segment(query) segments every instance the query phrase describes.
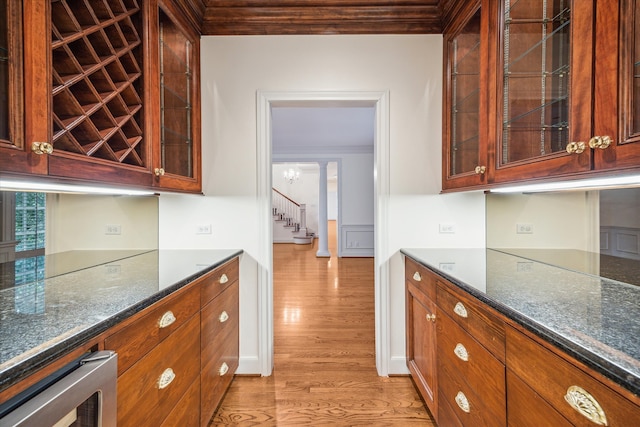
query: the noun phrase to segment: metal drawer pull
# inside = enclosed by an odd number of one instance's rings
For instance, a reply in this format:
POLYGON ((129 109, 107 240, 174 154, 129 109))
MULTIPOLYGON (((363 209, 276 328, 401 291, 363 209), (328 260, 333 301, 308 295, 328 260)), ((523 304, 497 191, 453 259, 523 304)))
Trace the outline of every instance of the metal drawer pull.
POLYGON ((228 282, 229 279, 228 278, 226 274, 222 274, 222 275, 219 280, 220 285, 221 284, 224 284, 228 282))
POLYGON ((604 411, 595 398, 582 388, 574 385, 569 387, 564 397, 567 403, 578 412, 592 422, 598 425, 608 426, 607 418, 604 411))
POLYGON ((159 320, 158 322, 158 326, 160 329, 168 327, 176 321, 176 317, 174 315, 172 311, 166 311, 159 320))
POLYGON ((219 374, 220 376, 224 376, 228 371, 229 370, 229 366, 225 363, 227 362, 223 362, 220 368, 219 369, 219 374))
POLYGON ((229 316, 226 311, 224 311, 220 314, 219 318, 219 322, 222 323, 226 322, 229 318, 229 316))
POLYGON ((461 317, 466 318, 468 317, 468 313, 466 308, 461 302, 457 302, 454 308, 454 312, 461 317))
POLYGON ((464 394, 463 392, 459 391, 456 396, 455 400, 457 404, 463 412, 470 413, 470 406, 469 402, 467 398, 464 394))
POLYGON ((421 282, 421 276, 419 272, 417 271, 416 271, 413 276, 413 278, 414 280, 419 282, 420 280, 421 282))
POLYGON ((454 349, 454 352, 457 357, 463 361, 468 362, 469 358, 469 355, 467 350, 463 344, 459 343, 457 343, 454 349))
POLYGON ((158 389, 162 390, 169 386, 176 376, 174 372, 171 368, 167 368, 161 375, 158 379, 157 384, 158 389))

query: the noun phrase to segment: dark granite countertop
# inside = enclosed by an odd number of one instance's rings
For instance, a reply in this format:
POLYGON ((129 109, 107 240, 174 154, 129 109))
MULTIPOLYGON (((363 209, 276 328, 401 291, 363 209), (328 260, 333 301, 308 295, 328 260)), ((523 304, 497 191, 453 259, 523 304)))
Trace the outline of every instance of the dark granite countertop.
POLYGON ((5 389, 81 344, 242 253, 242 250, 180 250, 124 251, 76 251, 62 255, 44 257, 45 266, 43 279, 16 285, 8 272, 13 271, 12 263, 5 263, 0 275, 2 282, 0 289, 0 391, 5 389))
POLYGON ((522 250, 518 255, 490 249, 401 249, 402 253, 447 279, 459 287, 544 339, 550 342, 598 372, 636 394, 640 394, 640 287, 582 272, 578 269, 569 269, 564 266, 553 265, 538 258, 523 256, 530 253, 522 250))

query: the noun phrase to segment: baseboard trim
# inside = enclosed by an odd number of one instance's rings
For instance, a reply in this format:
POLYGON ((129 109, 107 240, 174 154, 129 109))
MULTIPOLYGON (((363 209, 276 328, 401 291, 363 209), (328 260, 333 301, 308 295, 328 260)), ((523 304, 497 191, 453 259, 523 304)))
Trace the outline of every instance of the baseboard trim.
POLYGON ((389 368, 388 375, 406 375, 411 373, 408 369, 406 359, 404 356, 391 356, 389 363, 389 368))
POLYGON ((261 375, 261 366, 258 356, 248 356, 242 357, 242 355, 239 359, 239 365, 237 371, 236 369, 236 374, 241 375, 261 375))

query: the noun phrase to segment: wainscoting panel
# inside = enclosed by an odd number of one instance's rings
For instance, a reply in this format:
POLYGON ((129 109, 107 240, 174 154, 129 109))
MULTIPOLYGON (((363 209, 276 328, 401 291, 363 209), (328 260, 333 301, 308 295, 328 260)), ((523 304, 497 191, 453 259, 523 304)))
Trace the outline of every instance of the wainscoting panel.
POLYGON ((340 256, 347 257, 373 257, 375 248, 374 227, 373 225, 341 225, 341 237, 340 241, 341 247, 340 256))
POLYGON ((600 232, 600 237, 601 254, 610 255, 625 258, 640 260, 640 229, 634 228, 602 226, 600 232))

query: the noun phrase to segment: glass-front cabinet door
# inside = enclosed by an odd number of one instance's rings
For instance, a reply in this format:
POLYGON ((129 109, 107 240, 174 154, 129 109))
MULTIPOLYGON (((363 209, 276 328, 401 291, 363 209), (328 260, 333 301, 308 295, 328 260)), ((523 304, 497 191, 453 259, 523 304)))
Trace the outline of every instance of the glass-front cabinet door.
POLYGON ((598 10, 595 71, 596 75, 596 88, 594 134, 608 138, 595 141, 594 148, 594 168, 601 170, 640 167, 640 0, 599 0, 597 4, 598 10), (620 31, 611 31, 612 28, 620 31))
POLYGON ((587 143, 592 136, 591 127, 593 83, 592 71, 594 2, 590 0, 508 0, 502 2, 500 13, 499 38, 501 50, 499 58, 497 102, 496 110, 498 117, 494 181, 498 182, 558 175, 589 170, 591 166, 591 152, 587 143))
POLYGON ((443 189, 456 188, 481 184, 486 181, 486 138, 481 137, 482 125, 481 114, 481 106, 487 104, 482 102, 481 81, 488 82, 481 74, 481 64, 483 41, 481 34, 481 8, 479 2, 466 14, 458 25, 454 24, 451 32, 445 33, 445 86, 443 127, 444 131, 444 160, 443 189))
POLYGON ((199 93, 198 89, 199 73, 199 51, 198 36, 178 21, 170 6, 161 4, 158 10, 159 97, 159 146, 154 161, 154 173, 157 178, 157 186, 192 191, 200 187, 200 144, 199 93))

